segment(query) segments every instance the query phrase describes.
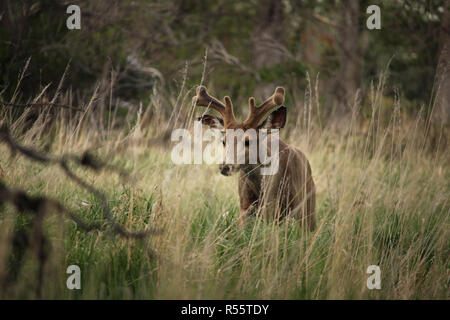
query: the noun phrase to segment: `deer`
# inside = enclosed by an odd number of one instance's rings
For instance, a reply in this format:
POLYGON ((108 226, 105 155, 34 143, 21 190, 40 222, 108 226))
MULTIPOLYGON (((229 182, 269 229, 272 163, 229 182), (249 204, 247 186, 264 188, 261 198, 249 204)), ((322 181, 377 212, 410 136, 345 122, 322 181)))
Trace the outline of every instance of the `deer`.
POLYGON ((247 118, 242 122, 237 121, 235 117, 232 102, 229 96, 225 96, 222 102, 209 94, 205 86, 197 86, 195 95, 192 100, 193 106, 208 107, 206 111, 202 116, 197 118, 202 124, 226 132, 222 143, 226 149, 228 141, 227 136, 236 130, 240 130, 244 133, 240 136, 236 135, 232 138, 243 140, 244 148, 233 148, 226 151, 232 153, 234 161, 238 156, 243 156, 245 160, 243 163, 230 162, 225 159, 219 165, 220 174, 227 176, 239 171, 238 189, 240 210, 238 219, 241 225, 245 225, 248 217, 257 214, 280 221, 287 216, 293 216, 300 221, 300 225, 313 232, 316 227, 315 204, 315 186, 312 176, 311 166, 305 155, 298 149, 287 144, 278 138, 278 150, 274 151, 270 137, 278 130, 285 126, 287 109, 284 105, 285 91, 284 87, 277 87, 274 93, 257 107, 253 96, 248 99, 249 109, 247 118), (263 175, 261 171, 263 167, 260 159, 255 163, 249 163, 249 146, 253 143, 260 147, 263 143, 269 154, 276 152, 279 160, 278 170, 270 175, 263 175), (265 130, 269 133, 265 139, 258 135, 246 135, 245 133, 251 130, 265 130), (222 117, 204 114, 210 109, 216 110, 222 117))

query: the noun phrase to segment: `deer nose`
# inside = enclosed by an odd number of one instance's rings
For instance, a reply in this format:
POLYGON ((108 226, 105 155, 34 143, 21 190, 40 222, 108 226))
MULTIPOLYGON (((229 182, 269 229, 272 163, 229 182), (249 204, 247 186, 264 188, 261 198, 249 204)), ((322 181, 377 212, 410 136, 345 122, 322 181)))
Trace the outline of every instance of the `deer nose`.
POLYGON ((226 176, 230 175, 230 173, 231 169, 229 165, 225 164, 221 164, 219 165, 220 173, 226 176))

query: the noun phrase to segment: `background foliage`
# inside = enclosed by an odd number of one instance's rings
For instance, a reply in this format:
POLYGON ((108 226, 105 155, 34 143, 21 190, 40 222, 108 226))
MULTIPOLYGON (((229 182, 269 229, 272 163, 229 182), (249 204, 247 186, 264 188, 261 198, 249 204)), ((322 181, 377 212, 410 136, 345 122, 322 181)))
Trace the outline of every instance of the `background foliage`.
MULTIPOLYGON (((22 84, 23 99, 30 97, 50 82, 54 91, 65 69, 69 66, 65 86, 81 93, 91 93, 93 86, 113 69, 119 74, 118 81, 114 88, 115 96, 134 101, 149 100, 154 79, 164 80, 164 89, 178 92, 187 65, 188 76, 186 84, 188 88, 198 83, 202 76, 205 49, 209 48, 205 81, 220 92, 225 92, 244 104, 250 91, 261 99, 271 85, 283 85, 300 98, 307 84, 306 71, 314 78, 319 73, 322 94, 321 99, 330 112, 336 108, 349 109, 343 96, 342 82, 352 82, 341 72, 351 64, 356 64, 353 87, 361 89, 361 96, 366 97, 370 84, 388 64, 391 72, 387 88, 398 88, 405 105, 411 111, 418 111, 422 105, 429 106, 438 56, 441 19, 444 9, 444 0, 426 1, 360 1, 356 17, 354 39, 345 34, 343 19, 347 1, 255 1, 196 1, 192 0, 168 1, 137 0, 133 1, 71 1, 81 7, 82 27, 81 31, 70 31, 66 27, 68 1, 56 0, 14 1, 6 0, 0 5, 1 19, 0 32, 2 44, 0 48, 0 65, 1 71, 0 87, 4 101, 10 98, 17 84, 18 76, 30 57, 31 62, 22 84), (370 3, 381 6, 382 30, 368 30, 365 26, 368 15, 364 11, 370 3), (131 57, 141 64, 153 68, 150 77, 138 82, 132 80, 132 75, 126 72, 131 57), (340 52, 344 41, 356 43, 356 55, 350 58, 340 52)), ((393 97, 393 91, 387 91, 387 95, 393 97)))

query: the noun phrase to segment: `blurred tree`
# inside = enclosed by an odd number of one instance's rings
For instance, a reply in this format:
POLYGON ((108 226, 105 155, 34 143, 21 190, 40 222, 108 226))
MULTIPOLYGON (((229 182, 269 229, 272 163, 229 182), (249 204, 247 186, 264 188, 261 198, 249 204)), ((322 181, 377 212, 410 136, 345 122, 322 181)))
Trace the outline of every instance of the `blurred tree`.
MULTIPOLYGON (((284 2, 276 0, 264 0, 258 2, 257 15, 251 41, 252 45, 252 52, 253 60, 252 67, 258 70, 267 70, 276 65, 278 65, 285 61, 287 55, 283 44, 286 38, 285 23, 284 2)), ((278 84, 267 81, 258 85, 255 89, 254 95, 261 97, 270 95, 274 88, 278 84)))
POLYGON ((440 49, 439 58, 436 69, 435 86, 436 92, 433 119, 435 123, 448 125, 450 122, 450 0, 446 0, 444 6, 444 10, 441 27, 441 33, 439 43, 440 49))
MULTIPOLYGON (((236 104, 245 104, 249 94, 261 99, 276 85, 285 85, 288 91, 287 99, 302 100, 307 86, 306 71, 313 78, 320 72, 320 97, 324 112, 329 118, 334 108, 337 118, 346 117, 358 88, 363 99, 370 84, 391 61, 388 88, 396 87, 400 91, 404 108, 410 111, 417 111, 422 104, 428 105, 434 80, 445 79, 447 55, 443 14, 449 12, 443 5, 445 0, 390 1, 384 0, 340 0, 328 1, 306 0, 247 0, 208 1, 188 0, 138 0, 130 1, 108 0, 74 0, 70 2, 81 7, 82 29, 70 31, 65 27, 67 0, 0 0, 0 92, 4 100, 10 99, 17 85, 18 76, 31 56, 31 62, 19 89, 22 101, 34 95, 50 82, 54 91, 69 62, 70 67, 64 84, 82 95, 91 93, 95 83, 100 83, 101 91, 110 91, 111 69, 116 76, 112 95, 135 101, 151 99, 153 81, 148 81, 147 74, 165 81, 165 91, 178 91, 184 78, 186 88, 191 89, 202 79, 220 94, 225 93, 235 96, 236 104), (365 29, 366 9, 369 4, 378 4, 381 8, 382 30, 369 30, 365 29), (209 48, 206 71, 203 75, 205 48, 209 48), (438 66, 438 48, 442 54, 438 66)), ((444 80, 436 100, 436 107, 448 105, 440 102, 448 91, 444 80)), ((386 90, 385 95, 393 95, 392 91, 386 90)))
POLYGON ((337 30, 338 35, 337 48, 339 60, 339 67, 336 91, 336 96, 338 100, 336 104, 336 108, 334 115, 339 119, 338 123, 342 123, 343 118, 347 118, 351 110, 357 90, 361 87, 361 70, 362 66, 360 52, 360 5, 359 1, 347 0, 341 0, 338 5, 340 15, 337 30))
POLYGON ((257 68, 268 67, 282 62, 284 57, 283 51, 279 48, 279 43, 283 43, 285 36, 285 27, 284 6, 282 1, 272 0, 264 0, 258 2, 258 13, 253 35, 252 34, 253 50, 253 65, 257 68))

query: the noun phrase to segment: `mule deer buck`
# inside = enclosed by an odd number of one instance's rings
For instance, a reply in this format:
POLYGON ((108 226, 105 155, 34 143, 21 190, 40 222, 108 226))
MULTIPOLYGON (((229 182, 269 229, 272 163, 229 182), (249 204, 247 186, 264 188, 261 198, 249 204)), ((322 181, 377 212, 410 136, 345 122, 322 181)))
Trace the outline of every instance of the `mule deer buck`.
POLYGON ((237 165, 235 160, 231 163, 226 161, 219 165, 220 172, 224 175, 230 175, 236 171, 240 171, 239 180, 240 214, 239 219, 242 225, 247 217, 255 213, 262 213, 266 216, 279 220, 290 214, 299 219, 302 225, 312 231, 316 228, 315 207, 315 185, 312 177, 310 165, 304 154, 299 150, 286 144, 279 139, 275 141, 278 145, 278 151, 271 147, 274 140, 269 138, 271 129, 280 129, 284 127, 286 120, 286 109, 283 105, 285 92, 283 87, 277 87, 273 95, 256 108, 254 97, 249 98, 249 113, 247 119, 239 123, 234 116, 233 107, 230 97, 224 96, 224 103, 209 95, 204 86, 199 86, 193 99, 193 105, 211 108, 219 112, 222 118, 206 114, 198 118, 203 124, 218 129, 225 130, 224 147, 228 148, 229 141, 240 139, 245 147, 240 149, 234 147, 234 142, 231 150, 234 160, 241 155, 245 158, 245 162, 237 165), (249 163, 249 147, 253 144, 260 148, 264 144, 268 154, 277 152, 279 163, 277 172, 271 175, 262 175, 262 164, 260 160, 255 163, 249 163), (246 133, 251 130, 259 132, 263 129, 268 133, 265 139, 258 135, 247 135, 246 133), (243 134, 236 136, 235 132, 240 130, 243 134), (235 135, 228 140, 230 134, 235 135), (239 151, 244 154, 238 155, 239 151), (262 121, 266 115, 266 119, 262 121))

